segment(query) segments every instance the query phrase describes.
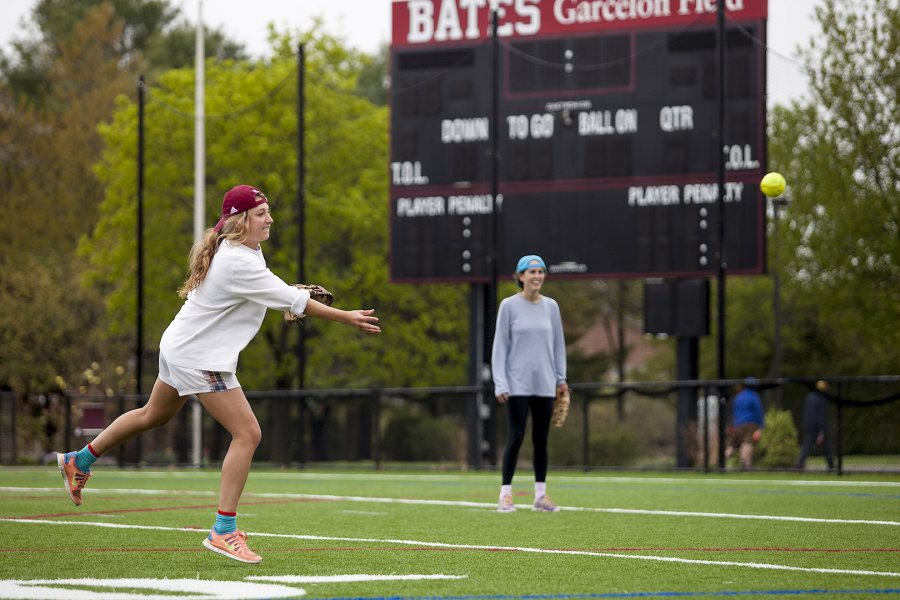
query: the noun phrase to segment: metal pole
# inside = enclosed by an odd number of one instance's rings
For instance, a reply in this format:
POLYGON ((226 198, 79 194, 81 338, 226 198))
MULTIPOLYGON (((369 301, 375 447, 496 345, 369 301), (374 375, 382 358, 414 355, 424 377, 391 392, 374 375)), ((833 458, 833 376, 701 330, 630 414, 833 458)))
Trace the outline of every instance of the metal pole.
MULTIPOLYGON (((298 259, 298 282, 306 283, 305 259, 306 247, 305 225, 306 221, 305 200, 305 57, 303 44, 298 44, 297 55, 297 186, 296 210, 298 259)), ((305 388, 306 340, 304 327, 299 327, 296 352, 298 364, 297 368, 298 386, 301 391, 305 388)), ((299 425, 297 455, 298 462, 302 465, 306 464, 305 413, 307 399, 301 395, 299 399, 299 425)))
MULTIPOLYGON (((718 106, 717 116, 718 122, 715 139, 715 147, 718 151, 718 210, 719 214, 718 233, 717 305, 717 377, 721 380, 726 379, 725 344, 725 300, 726 272, 727 268, 725 248, 725 160, 724 145, 725 107, 725 64, 726 52, 725 1, 719 1, 717 12, 717 36, 718 106)), ((724 412, 727 389, 719 387, 720 407, 719 420, 720 424, 719 439, 719 468, 723 471, 725 467, 724 430, 725 416, 724 412)))
POLYGON ((144 192, 144 117, 145 95, 145 77, 141 75, 138 82, 138 137, 137 160, 137 271, 136 275, 137 283, 136 328, 136 365, 135 369, 136 379, 136 392, 139 396, 142 392, 143 360, 143 330, 144 294, 143 285, 144 281, 143 244, 144 214, 143 208, 144 192))
MULTIPOLYGON (((199 243, 203 236, 205 217, 205 63, 204 32, 202 10, 203 4, 202 0, 198 0, 198 20, 195 44, 195 102, 194 207, 194 244, 199 243)), ((193 467, 202 467, 202 408, 198 400, 192 399, 192 457, 193 467)))
POLYGON ((493 203, 491 214, 491 244, 489 260, 490 274, 490 279, 486 306, 488 317, 485 321, 486 339, 492 343, 486 344, 485 359, 489 361, 495 326, 496 312, 498 246, 499 238, 499 214, 500 203, 498 198, 499 178, 499 44, 497 32, 498 26, 498 11, 493 11, 491 16, 492 22, 492 85, 491 146, 491 192, 493 203))
POLYGON ((590 399, 590 392, 586 389, 582 395, 582 454, 583 470, 586 472, 590 470, 590 409, 589 405, 590 399))
MULTIPOLYGON (((306 252, 306 245, 305 226, 306 221, 305 202, 305 123, 304 119, 305 111, 305 57, 303 44, 298 44, 297 81, 297 121, 298 125, 297 134, 297 202, 298 254, 298 280, 301 284, 306 282, 305 256, 306 252)), ((305 373, 306 355, 305 334, 302 327, 299 329, 298 352, 298 376, 300 389, 305 389, 305 373)))
POLYGON ((374 469, 378 471, 382 470, 381 445, 381 431, 380 426, 381 404, 381 393, 377 390, 373 390, 371 400, 372 422, 373 444, 373 455, 374 469))
MULTIPOLYGON (((499 185, 499 43, 497 32, 498 26, 498 14, 496 10, 491 12, 492 34, 491 46, 492 58, 492 98, 491 121, 491 193, 492 201, 489 264, 489 282, 485 291, 484 347, 483 356, 482 383, 487 384, 491 378, 490 360, 496 323, 497 303, 497 287, 498 274, 497 270, 499 237, 499 212, 502 200, 498 193, 499 185)), ((489 451, 491 464, 494 463, 494 430, 492 425, 489 431, 487 427, 482 427, 480 444, 481 448, 480 453, 482 457, 489 451)), ((483 425, 486 419, 491 419, 491 410, 494 406, 493 401, 482 411, 482 405, 478 406, 479 423, 483 425)))
POLYGON ((467 409, 467 426, 469 434, 468 447, 468 458, 469 466, 475 469, 480 469, 483 465, 483 452, 484 433, 482 409, 488 397, 484 379, 484 368, 489 359, 484 356, 486 335, 484 329, 484 319, 485 311, 484 304, 486 293, 482 284, 471 284, 470 289, 470 332, 469 336, 470 354, 470 381, 473 386, 477 386, 477 390, 472 396, 467 409))
MULTIPOLYGON (((64 397, 64 407, 65 411, 64 422, 64 437, 63 448, 67 448, 71 447, 72 421, 72 404, 71 397, 66 393, 64 397)), ((15 406, 15 398, 13 398, 13 406, 15 406)))
POLYGON ((709 472, 709 447, 710 414, 709 407, 709 391, 705 388, 700 388, 700 397, 703 403, 703 464, 704 472, 709 472))
MULTIPOLYGON (((11 416, 11 464, 15 465, 18 464, 18 432, 17 428, 18 418, 18 400, 14 393, 12 397, 11 416)), ((70 405, 67 409, 67 415, 71 410, 70 405)), ((66 431, 68 431, 72 428, 69 424, 66 431)))
POLYGON ((616 314, 617 325, 617 350, 616 354, 617 374, 618 381, 620 385, 617 395, 617 416, 620 423, 625 422, 625 415, 624 402, 625 396, 624 385, 626 373, 625 368, 626 349, 625 346, 625 329, 624 325, 625 315, 625 307, 626 285, 624 280, 618 280, 617 315, 616 314))
MULTIPOLYGON (((782 357, 781 330, 780 272, 779 274, 778 244, 779 208, 783 201, 777 198, 772 198, 774 224, 773 229, 773 264, 772 268, 773 282, 774 341, 773 346, 773 359, 772 372, 773 378, 779 379, 781 377, 782 357)), ((778 385, 775 390, 775 397, 776 405, 780 410, 783 405, 783 385, 778 385)))
MULTIPOLYGON (((13 465, 18 464, 18 432, 17 428, 18 418, 18 399, 14 393, 12 397, 11 410, 11 461, 13 465)), ((66 409, 70 412, 71 406, 66 409)), ((67 431, 71 430, 69 425, 67 431)))
POLYGON ((204 31, 202 11, 203 1, 198 0, 198 22, 195 43, 195 119, 194 174, 194 244, 198 243, 203 237, 205 218, 205 64, 204 31))
MULTIPOLYGON (((120 444, 117 449, 117 465, 122 468, 125 464, 125 444, 120 444)), ((119 396, 117 399, 117 410, 118 414, 123 414, 125 411, 125 401, 123 396, 119 396)))
MULTIPOLYGON (((137 271, 136 276, 137 288, 136 325, 137 330, 135 375, 136 379, 136 392, 139 397, 137 404, 138 408, 143 405, 140 395, 142 394, 143 364, 143 325, 142 321, 143 311, 143 269, 143 186, 144 164, 144 114, 144 77, 140 76, 138 84, 138 152, 137 185, 138 189, 137 230, 137 271)), ((136 461, 140 464, 142 453, 142 440, 139 436, 135 439, 136 461)))
MULTIPOLYGON (((840 400, 836 403, 837 415, 836 457, 836 472, 839 476, 843 474, 843 435, 844 431, 843 414, 843 401, 840 400)), ((837 383, 837 398, 843 399, 843 382, 837 383)))

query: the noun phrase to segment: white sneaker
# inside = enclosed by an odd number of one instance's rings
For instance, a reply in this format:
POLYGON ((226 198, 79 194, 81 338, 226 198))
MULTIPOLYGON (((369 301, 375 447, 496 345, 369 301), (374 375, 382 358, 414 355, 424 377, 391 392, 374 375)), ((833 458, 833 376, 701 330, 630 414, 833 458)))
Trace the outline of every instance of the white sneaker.
POLYGON ((510 512, 515 512, 516 508, 511 495, 503 495, 500 499, 498 505, 497 512, 501 512, 505 513, 510 512))
POLYGON ((557 512, 561 509, 553 503, 547 495, 543 495, 535 500, 533 507, 533 511, 550 512, 557 512))

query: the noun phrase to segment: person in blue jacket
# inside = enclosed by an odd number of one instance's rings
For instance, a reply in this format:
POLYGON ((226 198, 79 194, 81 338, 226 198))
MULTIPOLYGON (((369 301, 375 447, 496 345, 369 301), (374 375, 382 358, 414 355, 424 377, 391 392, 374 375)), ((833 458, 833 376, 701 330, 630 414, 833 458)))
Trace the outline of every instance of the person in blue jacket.
POLYGON ((747 377, 737 387, 738 392, 732 401, 732 432, 731 443, 726 454, 730 456, 734 448, 739 448, 739 458, 741 469, 752 469, 754 445, 759 442, 764 423, 762 400, 755 388, 759 381, 753 377, 747 377))

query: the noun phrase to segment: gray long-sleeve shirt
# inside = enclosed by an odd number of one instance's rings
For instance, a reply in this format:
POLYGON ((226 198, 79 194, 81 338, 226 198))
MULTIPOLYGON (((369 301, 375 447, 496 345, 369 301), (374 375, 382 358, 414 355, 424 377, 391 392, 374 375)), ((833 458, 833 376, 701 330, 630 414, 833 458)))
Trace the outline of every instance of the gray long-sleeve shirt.
POLYGON ((492 372, 496 396, 505 393, 514 396, 534 396, 555 397, 556 385, 566 382, 566 355, 560 309, 555 299, 540 295, 538 303, 532 303, 520 293, 502 300, 499 307, 492 351, 492 372))

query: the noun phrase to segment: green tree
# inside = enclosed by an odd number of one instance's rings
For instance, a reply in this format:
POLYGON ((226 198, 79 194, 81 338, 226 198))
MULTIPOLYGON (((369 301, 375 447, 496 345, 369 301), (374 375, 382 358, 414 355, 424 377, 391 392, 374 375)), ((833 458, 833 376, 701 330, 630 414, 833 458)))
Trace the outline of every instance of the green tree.
POLYGON ((569 349, 568 373, 569 381, 576 382, 609 380, 618 381, 617 367, 620 356, 623 364, 632 349, 626 344, 620 349, 620 328, 640 323, 642 310, 641 295, 642 289, 639 283, 631 281, 584 280, 556 282, 551 274, 546 285, 546 293, 558 300, 562 312, 567 345, 569 349), (600 326, 609 351, 588 357, 575 343, 592 329, 600 326))
POLYGON ((8 207, 25 219, 25 223, 3 225, 2 246, 4 252, 52 253, 57 256, 71 252, 79 236, 89 231, 96 218, 96 208, 102 195, 91 173, 92 163, 100 154, 103 142, 94 127, 112 113, 115 96, 130 91, 134 81, 132 74, 119 68, 116 58, 108 52, 109 45, 120 35, 121 26, 107 6, 100 6, 89 14, 60 45, 58 57, 47 74, 47 81, 53 92, 42 108, 18 107, 7 122, 12 132, 6 146, 10 203, 8 207), (34 231, 43 231, 52 244, 41 244, 34 236, 34 231))
POLYGON ((900 135, 896 126, 900 121, 900 6, 887 0, 827 0, 815 10, 823 35, 812 40, 803 57, 809 66, 810 100, 775 108, 770 135, 770 164, 786 173, 791 201, 779 232, 784 234, 778 245, 786 254, 775 259, 776 268, 783 268, 787 314, 783 320, 790 341, 784 364, 802 366, 807 356, 818 356, 810 366, 846 374, 892 373, 900 362, 900 238, 900 135), (797 340, 809 341, 804 349, 797 340))
POLYGON ((39 258, 22 255, 15 264, 4 260, 0 266, 0 344, 0 387, 12 389, 22 398, 30 393, 62 389, 81 383, 79 376, 94 360, 103 365, 101 390, 108 388, 115 392, 123 391, 117 383, 110 384, 117 365, 103 343, 94 336, 89 325, 101 318, 101 304, 91 291, 80 288, 77 273, 69 269, 68 263, 60 261, 44 261, 39 258))
MULTIPOLYGON (((143 54, 151 70, 151 74, 169 69, 191 66, 195 65, 196 47, 196 26, 185 22, 181 22, 156 34, 149 39, 143 54)), ((248 56, 242 44, 230 39, 221 29, 204 27, 204 57, 219 60, 247 60, 248 56)))
MULTIPOLYGON (((892 374, 900 363, 900 207, 900 135, 896 126, 900 121, 900 64, 900 7, 886 0, 823 0, 814 13, 822 31, 801 51, 811 80, 809 97, 774 107, 769 116, 769 168, 786 175, 790 203, 782 209, 777 229, 769 222, 768 266, 781 275, 783 376, 892 374)), ((729 377, 766 376, 772 366, 774 341, 773 287, 771 277, 734 277, 728 279, 727 308, 727 368, 729 377)), ((715 377, 713 337, 704 341, 704 372, 715 377)))
POLYGON ((388 104, 388 82, 389 48, 388 44, 383 44, 375 55, 364 59, 359 78, 359 91, 375 105, 383 106, 388 104))
POLYGON ((121 22, 116 20, 108 4, 90 11, 58 46, 58 55, 46 73, 48 88, 53 91, 42 107, 17 101, 7 88, 2 95, 9 109, 1 114, 0 150, 4 206, 14 219, 5 219, 0 227, 0 281, 4 290, 2 335, 0 382, 22 394, 56 388, 57 375, 66 380, 85 368, 85 356, 106 356, 106 350, 92 334, 91 328, 102 305, 91 290, 74 285, 83 266, 73 256, 77 239, 93 227, 102 190, 92 175, 92 163, 101 153, 102 142, 94 126, 112 112, 113 99, 131 86, 132 77, 107 50, 121 34, 121 22), (82 334, 76 338, 70 334, 75 323, 82 334), (36 361, 32 351, 43 358, 36 361))
MULTIPOLYGON (((14 39, 9 54, 0 52, 0 78, 19 100, 30 105, 41 105, 53 96, 53 69, 73 31, 97 8, 103 6, 110 10, 120 25, 114 38, 108 40, 105 50, 108 55, 117 57, 118 66, 134 70, 135 63, 147 65, 149 77, 165 69, 194 65, 196 27, 178 18, 180 9, 172 6, 169 0, 40 0, 32 11, 30 25, 37 35, 14 39)), ((228 38, 220 28, 205 29, 205 56, 219 60, 247 58, 242 44, 228 38)))
POLYGON ((177 9, 172 8, 166 0, 40 0, 32 11, 31 20, 37 32, 37 37, 13 40, 11 55, 0 54, 0 72, 5 83, 21 99, 26 99, 30 103, 41 104, 53 94, 53 80, 52 73, 58 60, 64 51, 63 47, 82 22, 100 7, 115 16, 111 21, 118 21, 115 36, 107 41, 104 48, 108 55, 115 55, 123 65, 139 59, 140 52, 151 38, 163 30, 177 15, 177 9))
MULTIPOLYGON (((102 297, 76 284, 85 264, 74 254, 78 239, 93 229, 104 190, 92 171, 105 146, 96 125, 111 118, 117 95, 134 94, 137 73, 144 70, 141 50, 150 44, 165 56, 167 35, 162 31, 178 13, 162 0, 73 1, 40 0, 31 13, 32 37, 16 40, 8 56, 0 56, 0 187, 5 207, 16 217, 0 224, 0 280, 5 318, 0 321, 0 336, 5 341, 0 352, 0 384, 23 394, 51 389, 61 382, 74 381, 87 365, 97 361, 109 381, 123 366, 128 348, 133 344, 131 332, 119 336, 97 335, 103 307, 102 297), (75 323, 81 335, 74 339, 69 334, 75 323), (54 310, 47 310, 50 299, 59 301, 54 310), (33 351, 45 359, 34 361, 33 351)), ((212 33, 213 39, 233 50, 221 34, 212 33)), ((180 30, 172 30, 174 40, 180 30)))

